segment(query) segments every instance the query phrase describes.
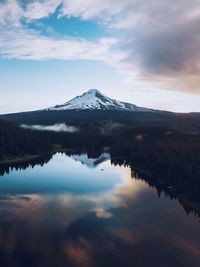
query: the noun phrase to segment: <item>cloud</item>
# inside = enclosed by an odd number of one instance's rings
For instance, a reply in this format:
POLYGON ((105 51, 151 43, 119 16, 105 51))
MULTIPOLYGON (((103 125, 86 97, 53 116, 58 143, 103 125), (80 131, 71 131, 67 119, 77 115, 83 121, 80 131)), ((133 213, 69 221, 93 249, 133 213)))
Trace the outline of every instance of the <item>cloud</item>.
POLYGON ((92 210, 94 213, 95 211, 96 217, 100 218, 109 219, 113 216, 112 215, 109 211, 107 211, 103 208, 102 208, 99 207, 92 210))
POLYGON ((141 77, 145 80, 160 84, 160 88, 184 91, 192 93, 200 93, 200 80, 199 76, 200 72, 200 53, 199 49, 200 43, 200 38, 198 32, 200 20, 200 7, 196 5, 198 1, 182 1, 178 4, 178 8, 174 7, 168 3, 169 7, 165 6, 165 3, 157 5, 153 8, 147 5, 147 12, 141 14, 142 19, 141 24, 136 27, 132 27, 128 33, 129 36, 128 41, 124 41, 124 49, 129 50, 128 62, 134 62, 140 72, 141 77))
POLYGON ((62 2, 63 1, 57 0, 50 0, 52 1, 46 0, 42 0, 44 1, 34 1, 27 5, 26 11, 24 13, 24 17, 25 17, 30 20, 35 20, 47 17, 54 13, 57 8, 62 2))
POLYGON ((0 53, 1 57, 6 58, 12 59, 41 60, 49 60, 53 59, 66 60, 97 60, 104 61, 108 60, 112 58, 112 54, 111 47, 115 44, 116 40, 113 38, 102 38, 95 42, 83 39, 63 38, 58 38, 42 36, 39 32, 35 31, 36 30, 25 29, 21 27, 14 27, 12 28, 8 27, 6 28, 0 29, 0 53))
POLYGON ((21 7, 19 5, 17 1, 18 0, 8 0, 4 1, 0 1, 0 24, 4 24, 11 23, 14 25, 20 24, 19 23, 20 18, 23 16, 23 11, 21 7))
POLYGON ((78 128, 73 126, 69 126, 63 123, 59 124, 56 124, 48 126, 40 125, 30 125, 22 124, 21 127, 27 129, 43 131, 47 131, 62 132, 66 132, 73 133, 78 131, 79 130, 78 128))
POLYGON ((65 16, 70 16, 79 17, 85 20, 95 19, 98 18, 105 22, 108 22, 112 20, 113 16, 115 16, 123 11, 129 1, 113 0, 104 1, 100 0, 87 0, 83 1, 79 0, 63 0, 62 3, 61 15, 65 16))
POLYGON ((99 18, 106 26, 114 29, 123 30, 124 34, 121 32, 120 40, 121 50, 125 50, 128 56, 117 63, 118 69, 125 74, 129 82, 136 85, 136 79, 141 81, 146 86, 151 85, 161 89, 183 91, 198 94, 200 93, 200 38, 199 34, 200 16, 200 0, 185 0, 179 1, 175 6, 172 0, 167 1, 157 0, 150 1, 142 0, 135 0, 115 1, 110 0, 101 2, 88 0, 84 4, 79 0, 74 1, 66 1, 63 10, 63 14, 69 14, 72 16, 78 16, 84 19, 91 19, 95 17, 99 18))
POLYGON ((182 0, 174 4, 173 0, 164 1, 162 0, 154 0, 150 1, 144 0, 109 0, 105 1, 99 0, 36 0, 30 1, 27 5, 21 6, 20 1, 14 0, 4 0, 0 6, 0 24, 4 24, 4 28, 0 26, 0 55, 5 58, 25 59, 34 60, 49 60, 53 59, 68 60, 95 60, 102 61, 112 66, 124 75, 126 81, 130 86, 147 87, 160 89, 181 91, 198 94, 200 93, 200 38, 199 34, 200 14, 200 0, 182 0), (48 17, 56 11, 57 19, 61 17, 77 17, 82 20, 93 20, 109 29, 111 36, 104 38, 103 36, 97 41, 89 41, 85 39, 75 39, 55 36, 47 37, 38 31, 29 30, 20 20, 29 21, 36 21, 39 19, 48 17), (112 32, 115 34, 113 39, 112 32))

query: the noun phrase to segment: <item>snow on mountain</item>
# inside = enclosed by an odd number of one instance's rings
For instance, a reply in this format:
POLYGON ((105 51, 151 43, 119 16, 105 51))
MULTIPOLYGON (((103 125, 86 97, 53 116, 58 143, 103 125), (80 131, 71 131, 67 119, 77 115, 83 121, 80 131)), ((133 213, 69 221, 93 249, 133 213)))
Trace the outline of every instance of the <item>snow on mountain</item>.
POLYGON ((111 110, 130 111, 136 111, 140 112, 145 111, 154 111, 154 110, 146 108, 136 106, 136 105, 119 101, 110 98, 102 94, 99 90, 95 89, 90 89, 90 90, 84 93, 80 96, 78 96, 61 105, 57 105, 53 107, 46 109, 49 110, 59 111, 66 110, 97 110, 95 109, 102 110, 111 110))
POLYGON ((87 154, 77 155, 71 155, 70 157, 76 161, 78 161, 82 163, 82 164, 87 166, 89 168, 94 168, 101 164, 102 163, 110 159, 110 154, 105 152, 103 153, 97 158, 89 158, 87 154))

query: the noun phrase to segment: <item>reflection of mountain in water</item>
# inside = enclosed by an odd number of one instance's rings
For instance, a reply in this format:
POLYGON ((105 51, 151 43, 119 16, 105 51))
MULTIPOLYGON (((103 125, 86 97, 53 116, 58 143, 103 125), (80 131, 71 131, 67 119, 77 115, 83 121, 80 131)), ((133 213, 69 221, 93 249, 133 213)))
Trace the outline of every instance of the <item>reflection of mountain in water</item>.
POLYGON ((72 155, 69 157, 75 160, 75 161, 79 161, 80 162, 84 165, 85 165, 89 168, 94 168, 101 164, 102 163, 110 159, 110 154, 106 152, 102 153, 98 158, 91 158, 87 155, 89 154, 73 155, 72 155))
MULTIPOLYGON (((24 162, 20 162, 10 163, 0 164, 0 176, 2 176, 9 173, 14 170, 24 170, 28 168, 33 168, 36 166, 42 166, 48 163, 52 158, 53 154, 49 154, 45 155, 42 155, 36 158, 23 161, 24 162)), ((106 152, 101 153, 99 156, 90 156, 86 153, 74 154, 69 153, 68 155, 67 151, 65 154, 76 161, 78 161, 85 165, 89 168, 94 168, 101 164, 102 163, 110 159, 110 154, 106 152)))

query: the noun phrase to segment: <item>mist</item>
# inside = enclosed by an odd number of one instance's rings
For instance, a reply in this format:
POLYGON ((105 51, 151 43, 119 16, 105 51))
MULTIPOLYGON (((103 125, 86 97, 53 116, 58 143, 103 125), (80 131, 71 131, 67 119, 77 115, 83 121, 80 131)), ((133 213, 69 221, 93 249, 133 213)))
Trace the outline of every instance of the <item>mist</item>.
POLYGON ((77 132, 79 131, 78 127, 71 126, 67 125, 64 123, 59 123, 61 124, 47 125, 30 125, 22 124, 21 127, 27 129, 42 131, 48 131, 61 132, 65 132, 72 133, 77 132))

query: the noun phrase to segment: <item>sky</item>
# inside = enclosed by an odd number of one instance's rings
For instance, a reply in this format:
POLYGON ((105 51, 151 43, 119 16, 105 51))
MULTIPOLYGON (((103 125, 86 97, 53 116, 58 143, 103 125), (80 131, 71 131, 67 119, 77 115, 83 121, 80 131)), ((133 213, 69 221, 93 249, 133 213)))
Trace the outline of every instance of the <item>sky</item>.
POLYGON ((41 109, 64 103, 68 100, 92 88, 96 88, 109 97, 146 107, 179 112, 200 112, 200 0, 181 0, 174 2, 174 0, 39 0, 0 0, 0 114, 41 109))

